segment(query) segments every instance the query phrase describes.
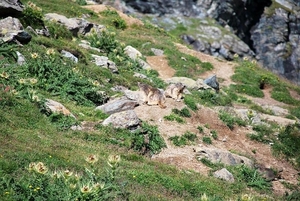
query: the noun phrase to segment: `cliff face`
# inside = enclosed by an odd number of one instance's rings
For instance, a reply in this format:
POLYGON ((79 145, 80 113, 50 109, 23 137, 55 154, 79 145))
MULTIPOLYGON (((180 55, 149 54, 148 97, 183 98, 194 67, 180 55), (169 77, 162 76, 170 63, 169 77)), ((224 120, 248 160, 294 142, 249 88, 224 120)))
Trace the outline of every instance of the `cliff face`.
MULTIPOLYGON (((222 26, 228 29, 240 39, 240 41, 227 40, 228 36, 221 35, 222 39, 218 41, 212 42, 203 41, 203 37, 199 38, 191 36, 187 32, 183 37, 184 41, 191 44, 197 50, 216 56, 220 56, 226 59, 232 59, 232 55, 236 53, 242 56, 253 56, 267 68, 299 85, 300 85, 300 77, 299 73, 300 67, 300 49, 298 45, 300 41, 300 2, 297 0, 197 0, 160 0, 156 1, 146 0, 125 0, 126 6, 131 7, 139 12, 149 14, 156 14, 159 16, 177 16, 195 17, 201 20, 207 18, 213 18, 222 26), (238 51, 241 49, 245 51, 238 51)), ((207 37, 211 37, 209 32, 207 37)))

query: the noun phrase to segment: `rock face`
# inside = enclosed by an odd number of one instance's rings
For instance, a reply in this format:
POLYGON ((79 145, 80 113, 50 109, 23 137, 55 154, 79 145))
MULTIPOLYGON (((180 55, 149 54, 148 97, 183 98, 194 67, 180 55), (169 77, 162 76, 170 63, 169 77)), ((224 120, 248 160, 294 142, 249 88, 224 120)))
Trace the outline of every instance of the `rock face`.
POLYGON ((18 0, 0 0, 0 17, 1 17, 14 16, 12 17, 20 16, 24 8, 23 4, 18 0))
POLYGON ((205 158, 212 162, 213 163, 222 163, 226 165, 236 165, 243 164, 249 166, 247 167, 252 167, 254 166, 253 161, 245 157, 235 154, 231 153, 228 151, 215 148, 213 148, 203 147, 202 149, 197 152, 196 156, 198 160, 204 158, 205 158))
POLYGON ((297 0, 200 0, 161 0, 157 1, 143 0, 125 0, 129 13, 134 9, 140 13, 156 14, 164 17, 154 17, 153 22, 159 24, 160 21, 172 28, 176 28, 178 23, 186 27, 190 25, 183 16, 193 17, 202 22, 197 29, 197 35, 192 35, 187 33, 182 36, 182 39, 199 51, 230 60, 235 53, 242 57, 255 57, 263 66, 280 75, 300 85, 300 63, 298 59, 300 56, 300 49, 299 45, 300 41, 300 2, 297 0), (212 25, 205 20, 206 16, 215 19, 223 28, 216 25, 212 25))

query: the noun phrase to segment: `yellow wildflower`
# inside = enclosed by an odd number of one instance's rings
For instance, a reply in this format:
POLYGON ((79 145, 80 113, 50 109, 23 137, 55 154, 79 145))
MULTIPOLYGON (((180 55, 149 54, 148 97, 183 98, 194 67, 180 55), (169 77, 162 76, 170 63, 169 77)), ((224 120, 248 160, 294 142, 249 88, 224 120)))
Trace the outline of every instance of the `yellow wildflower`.
POLYGON ((83 185, 80 189, 82 193, 86 194, 91 192, 92 190, 92 188, 88 185, 83 185))
POLYGON ((98 161, 98 157, 97 156, 92 154, 93 155, 89 155, 85 160, 89 163, 93 164, 98 161))
POLYGON ((52 49, 48 49, 46 52, 47 55, 54 55, 55 53, 54 49, 50 48, 52 49))
POLYGON ((5 78, 5 79, 9 78, 9 74, 5 72, 2 72, 0 75, 0 77, 5 78))
POLYGON ((94 87, 95 86, 99 86, 101 84, 96 80, 94 81, 93 82, 94 87))
POLYGON ((238 54, 234 54, 233 56, 234 58, 238 58, 240 56, 238 54))
POLYGON ((67 170, 64 171, 64 175, 67 177, 69 177, 73 175, 73 172, 67 169, 67 170))
POLYGON ((208 198, 205 193, 201 196, 200 200, 203 201, 208 201, 208 198))
POLYGON ((34 170, 36 164, 33 162, 32 161, 29 165, 28 170, 30 171, 34 170))
POLYGON ((48 169, 42 162, 38 162, 35 166, 36 167, 34 167, 36 172, 43 174, 47 173, 48 169))
POLYGON ((34 59, 36 59, 39 55, 37 53, 33 53, 32 55, 31 53, 31 57, 34 59))
POLYGON ((105 185, 105 183, 101 182, 103 183, 97 183, 93 185, 94 190, 95 189, 100 189, 98 188, 103 189, 105 185))
POLYGON ((112 167, 116 165, 120 162, 121 159, 119 155, 110 155, 108 158, 108 164, 112 167))
POLYGON ((244 61, 248 61, 249 60, 248 57, 244 57, 243 59, 244 61))
POLYGON ((37 83, 37 79, 33 78, 30 78, 29 81, 31 84, 36 84, 37 83))
POLYGON ((18 82, 21 84, 24 84, 26 81, 27 80, 21 78, 21 80, 20 78, 18 82))

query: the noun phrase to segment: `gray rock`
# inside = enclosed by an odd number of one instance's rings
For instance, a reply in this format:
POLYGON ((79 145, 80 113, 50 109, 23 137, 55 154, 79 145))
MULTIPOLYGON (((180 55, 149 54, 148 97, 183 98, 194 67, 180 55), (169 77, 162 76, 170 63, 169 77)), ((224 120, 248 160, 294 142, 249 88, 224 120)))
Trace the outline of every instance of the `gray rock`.
POLYGON ((214 75, 204 80, 203 82, 217 91, 219 91, 219 84, 217 80, 216 75, 214 75))
POLYGON ((71 31, 74 36, 83 35, 89 34, 93 27, 93 30, 98 29, 98 25, 91 23, 82 18, 68 18, 62 15, 55 13, 47 13, 49 14, 45 14, 45 19, 50 21, 54 21, 64 26, 70 31, 71 31))
POLYGON ((137 58, 138 63, 140 64, 142 68, 148 70, 152 69, 152 68, 148 63, 143 60, 139 58, 137 58))
POLYGON ((50 99, 46 99, 45 106, 45 107, 47 111, 47 113, 51 114, 54 113, 58 113, 62 114, 66 116, 70 116, 75 118, 75 117, 65 106, 60 103, 50 99))
POLYGON ((16 17, 21 15, 23 11, 24 7, 24 6, 21 1, 17 0, 0 0, 0 17, 6 17, 11 16, 16 17))
POLYGON ((213 148, 203 147, 202 149, 197 152, 196 156, 198 160, 202 160, 200 159, 205 158, 207 159, 213 163, 222 163, 226 165, 238 165, 242 164, 247 165, 247 166, 252 168, 254 165, 253 161, 243 156, 242 156, 235 154, 232 153, 226 150, 222 150, 217 148, 213 148))
POLYGON ((141 122, 139 118, 137 117, 136 113, 132 110, 128 110, 117 113, 115 113, 111 115, 106 119, 103 121, 102 125, 106 126, 111 125, 116 128, 124 128, 128 129, 135 128, 139 126, 141 122))
POLYGON ((90 55, 92 56, 94 60, 93 61, 97 66, 109 69, 110 71, 114 73, 118 73, 118 69, 116 65, 113 61, 109 60, 109 58, 105 56, 100 56, 92 54, 90 55))
POLYGON ((232 183, 236 180, 234 180, 234 176, 225 168, 221 168, 223 169, 217 171, 213 173, 213 176, 217 178, 222 179, 231 183, 232 183))
POLYGON ((16 51, 17 55, 17 63, 18 65, 22 65, 26 63, 25 57, 20 53, 21 52, 16 51))
POLYGON ((135 101, 130 100, 122 98, 121 99, 117 99, 109 102, 103 105, 96 107, 96 110, 100 110, 108 114, 112 114, 127 110, 133 110, 136 106, 140 105, 135 101))
POLYGON ((142 57, 142 55, 138 50, 131 46, 126 46, 124 49, 125 54, 128 55, 131 59, 136 60, 141 57, 142 57))
POLYGON ((78 44, 79 46, 85 49, 90 50, 94 50, 98 52, 100 52, 102 51, 98 48, 96 48, 89 45, 91 44, 84 43, 82 42, 78 44))
POLYGON ((190 78, 184 77, 171 77, 173 78, 169 78, 164 81, 169 84, 175 83, 179 83, 180 82, 186 86, 187 88, 192 89, 198 89, 198 87, 196 81, 190 78))
POLYGON ((68 58, 76 63, 78 63, 78 58, 71 53, 67 51, 63 50, 61 52, 62 56, 66 57, 67 58, 68 58))
POLYGON ((21 43, 24 44, 28 43, 31 39, 31 36, 25 31, 24 30, 23 26, 19 20, 20 19, 9 17, 5 18, 0 20, 0 40, 2 40, 5 42, 15 41, 16 40, 21 43))
POLYGON ((143 100, 143 97, 141 92, 139 91, 124 90, 124 92, 123 90, 124 94, 128 99, 136 101, 140 104, 142 104, 143 100))
POLYGON ((158 56, 162 56, 164 53, 164 51, 159 49, 153 48, 151 48, 151 50, 154 54, 154 55, 158 56))

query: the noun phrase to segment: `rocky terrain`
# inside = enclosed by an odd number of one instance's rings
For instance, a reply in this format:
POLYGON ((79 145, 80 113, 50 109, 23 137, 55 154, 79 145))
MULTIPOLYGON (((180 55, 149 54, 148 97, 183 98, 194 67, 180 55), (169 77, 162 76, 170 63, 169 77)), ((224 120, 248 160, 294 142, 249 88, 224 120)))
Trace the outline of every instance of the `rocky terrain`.
POLYGON ((241 57, 254 57, 264 66, 277 74, 286 78, 300 85, 299 72, 300 64, 298 59, 300 53, 298 45, 299 43, 299 20, 300 16, 299 11, 299 3, 295 0, 229 0, 223 1, 219 0, 177 1, 135 1, 127 0, 122 9, 131 14, 143 13, 151 16, 152 22, 158 24, 171 30, 176 28, 179 25, 187 28, 193 25, 196 30, 192 32, 187 29, 182 35, 182 39, 188 44, 192 45, 195 50, 231 60, 234 54, 238 54, 241 57), (194 17, 200 24, 193 24, 188 20, 194 17), (211 24, 208 19, 214 19, 218 24, 211 24))

